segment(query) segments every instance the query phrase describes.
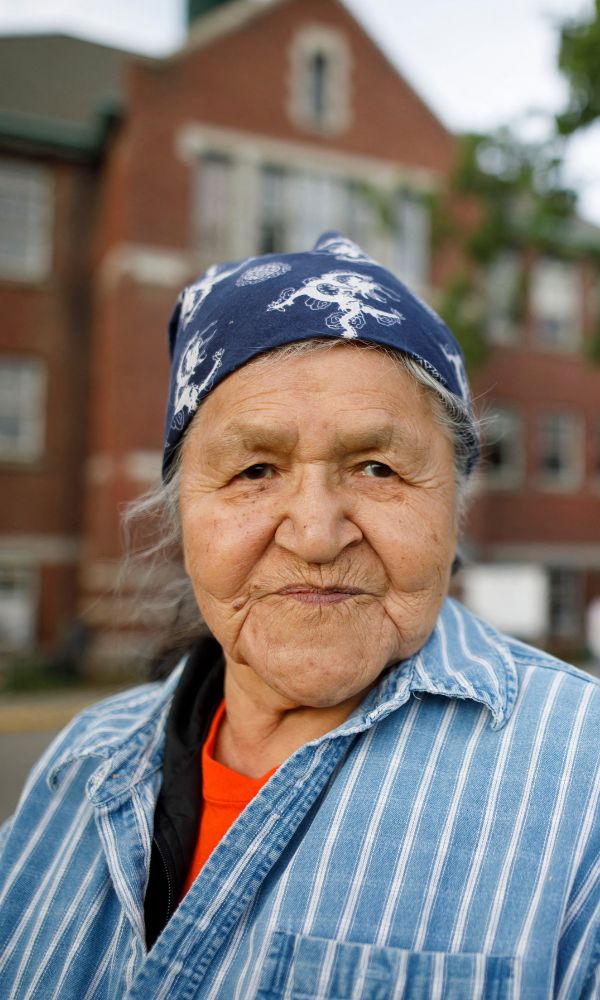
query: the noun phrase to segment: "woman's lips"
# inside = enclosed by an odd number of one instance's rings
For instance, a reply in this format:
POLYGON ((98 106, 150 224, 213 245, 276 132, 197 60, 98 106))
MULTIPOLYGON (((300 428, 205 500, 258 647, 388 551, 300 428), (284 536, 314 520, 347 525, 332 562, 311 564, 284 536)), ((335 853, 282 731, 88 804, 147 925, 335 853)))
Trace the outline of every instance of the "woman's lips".
POLYGON ((314 605, 328 605, 342 602, 364 592, 356 588, 348 587, 313 588, 300 585, 286 587, 278 591, 278 595, 291 597, 296 600, 302 603, 314 605))

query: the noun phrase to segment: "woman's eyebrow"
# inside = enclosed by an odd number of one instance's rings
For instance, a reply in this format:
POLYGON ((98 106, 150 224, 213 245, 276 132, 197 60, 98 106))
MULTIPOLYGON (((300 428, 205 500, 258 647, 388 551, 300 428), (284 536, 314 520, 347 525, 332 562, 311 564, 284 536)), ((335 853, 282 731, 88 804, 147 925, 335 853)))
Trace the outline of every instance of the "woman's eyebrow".
POLYGON ((293 450, 298 438, 298 434, 296 430, 282 426, 274 426, 270 427, 263 424, 255 424, 251 422, 237 422, 229 425, 213 439, 208 441, 204 450, 208 458, 215 457, 223 453, 249 453, 257 451, 288 452, 293 450))
POLYGON ((423 433, 412 423, 408 425, 392 422, 386 423, 364 428, 347 428, 341 431, 337 437, 341 450, 350 454, 373 450, 398 453, 408 453, 416 457, 425 457, 429 450, 429 446, 423 433))
MULTIPOLYGON (((251 454, 259 451, 276 454, 290 454, 297 444, 299 435, 296 428, 248 421, 231 422, 217 437, 208 440, 203 450, 206 458, 213 460, 227 454, 251 454)), ((334 451, 344 454, 358 454, 372 450, 399 451, 418 457, 425 457, 429 449, 426 439, 412 423, 407 426, 387 421, 361 427, 346 427, 338 429, 333 437, 334 451)))

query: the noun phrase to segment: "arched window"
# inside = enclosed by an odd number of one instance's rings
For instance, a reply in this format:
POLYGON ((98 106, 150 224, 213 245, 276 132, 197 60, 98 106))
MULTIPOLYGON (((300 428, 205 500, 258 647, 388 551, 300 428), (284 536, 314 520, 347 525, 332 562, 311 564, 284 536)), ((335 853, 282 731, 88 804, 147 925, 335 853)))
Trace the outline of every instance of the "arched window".
POLYGON ((291 47, 290 58, 291 65, 289 110, 292 120, 304 129, 329 134, 336 134, 345 130, 350 124, 350 54, 348 46, 342 34, 334 29, 320 25, 313 25, 305 28, 296 36, 291 47))
POLYGON ((330 61, 326 53, 322 51, 317 51, 311 56, 307 70, 307 83, 309 91, 307 95, 312 115, 315 121, 322 122, 326 118, 328 93, 330 83, 328 79, 331 75, 330 61))

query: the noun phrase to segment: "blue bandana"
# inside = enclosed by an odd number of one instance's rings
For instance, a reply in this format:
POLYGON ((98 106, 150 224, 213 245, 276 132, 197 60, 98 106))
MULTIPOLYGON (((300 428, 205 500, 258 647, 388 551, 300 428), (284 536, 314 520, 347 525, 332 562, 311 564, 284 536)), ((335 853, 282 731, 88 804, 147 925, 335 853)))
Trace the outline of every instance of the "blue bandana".
MULTIPOLYGON (((470 405, 470 395, 461 348, 441 318, 382 266, 366 255, 355 243, 336 233, 325 233, 312 251, 257 257, 211 266, 199 279, 184 290, 178 299, 169 327, 171 378, 166 419, 163 470, 165 477, 175 452, 200 403, 221 381, 256 356, 287 344, 314 338, 354 339, 387 346, 412 356, 452 392, 470 405)), ((473 434, 468 470, 475 466, 479 453, 477 437, 473 434)))

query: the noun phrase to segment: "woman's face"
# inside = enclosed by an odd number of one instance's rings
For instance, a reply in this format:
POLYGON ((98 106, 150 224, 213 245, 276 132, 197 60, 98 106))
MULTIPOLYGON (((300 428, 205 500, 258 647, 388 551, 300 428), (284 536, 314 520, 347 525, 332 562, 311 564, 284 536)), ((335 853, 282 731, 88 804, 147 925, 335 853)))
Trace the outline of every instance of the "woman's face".
POLYGON ((385 667, 416 652, 428 638, 446 593, 456 544, 456 505, 452 445, 433 415, 427 396, 385 354, 348 345, 264 363, 251 363, 222 382, 207 398, 192 424, 183 448, 180 500, 186 565, 203 618, 224 649, 228 669, 257 686, 265 685, 289 706, 335 706, 370 688, 385 667))

